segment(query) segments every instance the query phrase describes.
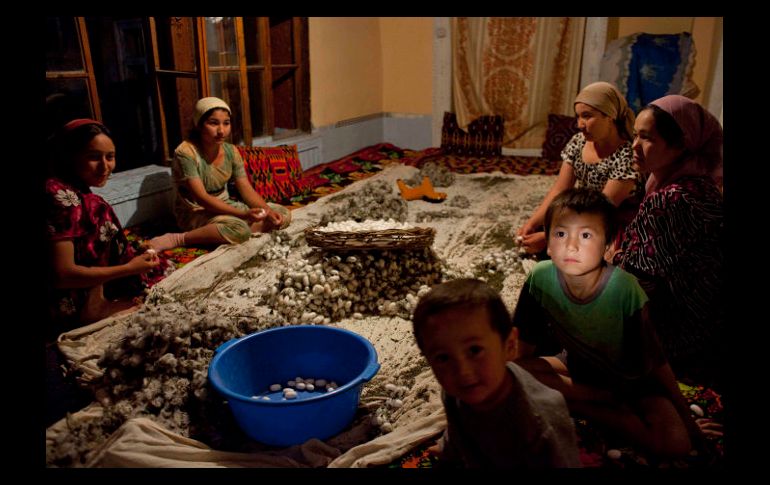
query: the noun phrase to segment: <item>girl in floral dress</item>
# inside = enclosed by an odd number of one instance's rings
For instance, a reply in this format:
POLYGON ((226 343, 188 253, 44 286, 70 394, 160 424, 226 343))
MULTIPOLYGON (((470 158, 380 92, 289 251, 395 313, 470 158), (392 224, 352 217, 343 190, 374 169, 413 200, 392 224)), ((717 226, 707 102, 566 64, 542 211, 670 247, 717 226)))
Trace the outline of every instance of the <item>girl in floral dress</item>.
POLYGON ((49 307, 56 331, 100 320, 135 305, 128 295, 142 290, 138 276, 158 266, 159 260, 153 250, 137 255, 129 245, 118 219, 110 205, 101 197, 91 192, 90 187, 103 187, 115 166, 115 147, 108 129, 96 120, 78 119, 68 123, 58 130, 51 141, 52 176, 45 182, 45 198, 48 236, 50 243, 52 292, 49 307))

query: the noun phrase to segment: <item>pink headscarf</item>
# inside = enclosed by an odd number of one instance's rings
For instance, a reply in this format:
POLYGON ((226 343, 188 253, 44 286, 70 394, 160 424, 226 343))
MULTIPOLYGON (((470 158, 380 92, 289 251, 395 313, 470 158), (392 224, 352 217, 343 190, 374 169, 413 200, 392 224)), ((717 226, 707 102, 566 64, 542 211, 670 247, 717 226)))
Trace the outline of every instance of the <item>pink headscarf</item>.
POLYGON ((684 133, 685 158, 677 169, 667 175, 666 180, 657 180, 654 174, 649 175, 646 185, 647 194, 683 176, 690 175, 700 175, 711 176, 717 183, 721 183, 723 164, 723 131, 720 123, 715 117, 695 101, 680 95, 667 95, 651 103, 670 114, 684 133))

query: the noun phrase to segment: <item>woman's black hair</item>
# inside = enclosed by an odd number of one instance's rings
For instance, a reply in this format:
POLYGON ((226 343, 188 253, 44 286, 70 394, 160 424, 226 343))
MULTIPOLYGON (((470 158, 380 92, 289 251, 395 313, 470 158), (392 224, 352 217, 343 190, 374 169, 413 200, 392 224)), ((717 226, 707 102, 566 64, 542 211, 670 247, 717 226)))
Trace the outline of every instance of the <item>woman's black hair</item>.
POLYGON ((59 128, 47 142, 48 162, 48 172, 50 176, 56 177, 71 183, 79 183, 75 171, 75 159, 78 154, 87 148, 90 142, 99 134, 103 134, 112 139, 111 133, 107 127, 99 123, 90 123, 71 129, 59 128))

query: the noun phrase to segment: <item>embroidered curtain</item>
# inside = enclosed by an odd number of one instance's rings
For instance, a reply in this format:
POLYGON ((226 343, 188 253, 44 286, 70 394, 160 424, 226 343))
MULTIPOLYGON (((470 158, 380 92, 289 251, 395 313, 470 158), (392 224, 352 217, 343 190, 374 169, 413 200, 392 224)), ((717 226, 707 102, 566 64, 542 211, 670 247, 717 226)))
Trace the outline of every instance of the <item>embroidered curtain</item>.
POLYGON ((503 146, 507 146, 538 125, 544 126, 548 113, 573 115, 573 101, 578 89, 585 19, 574 17, 550 17, 546 18, 522 17, 511 18, 489 17, 470 18, 458 17, 452 19, 453 102, 459 126, 464 129, 475 119, 483 115, 502 115, 505 129, 503 146))

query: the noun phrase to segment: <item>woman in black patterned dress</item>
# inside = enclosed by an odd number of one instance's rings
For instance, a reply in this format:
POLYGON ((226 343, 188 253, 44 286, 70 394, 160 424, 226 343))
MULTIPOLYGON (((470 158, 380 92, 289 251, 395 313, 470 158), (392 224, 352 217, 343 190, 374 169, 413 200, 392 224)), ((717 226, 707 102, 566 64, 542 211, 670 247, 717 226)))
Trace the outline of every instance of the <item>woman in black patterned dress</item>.
POLYGON ((635 123, 634 159, 642 172, 650 174, 646 184, 646 193, 637 215, 626 229, 620 251, 614 256, 614 262, 637 277, 650 298, 650 311, 659 337, 676 375, 713 386, 719 386, 723 352, 722 328, 724 319, 723 288, 723 202, 720 187, 722 168, 722 129, 718 120, 700 105, 683 96, 669 95, 655 101, 638 113, 635 123))

